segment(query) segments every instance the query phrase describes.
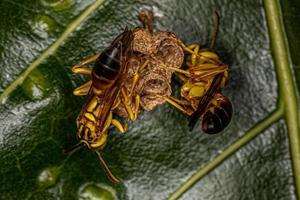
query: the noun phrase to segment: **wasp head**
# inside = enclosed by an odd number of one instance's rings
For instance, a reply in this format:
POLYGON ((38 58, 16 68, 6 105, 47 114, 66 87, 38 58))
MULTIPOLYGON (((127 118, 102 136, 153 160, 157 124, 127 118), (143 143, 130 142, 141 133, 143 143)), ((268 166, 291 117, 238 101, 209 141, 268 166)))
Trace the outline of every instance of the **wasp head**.
POLYGON ((89 149, 96 150, 102 150, 105 146, 107 142, 108 132, 107 130, 100 132, 90 127, 82 125, 80 125, 77 135, 79 142, 85 144, 89 149))

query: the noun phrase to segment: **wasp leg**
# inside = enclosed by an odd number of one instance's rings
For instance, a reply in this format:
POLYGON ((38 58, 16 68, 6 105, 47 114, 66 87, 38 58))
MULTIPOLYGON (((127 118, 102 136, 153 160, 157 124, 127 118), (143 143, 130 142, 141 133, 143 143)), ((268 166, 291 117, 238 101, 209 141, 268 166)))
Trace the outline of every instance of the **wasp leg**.
POLYGON ((139 95, 135 95, 135 109, 132 108, 131 104, 132 100, 127 94, 126 90, 123 88, 122 87, 121 92, 123 97, 122 101, 125 107, 125 109, 128 115, 129 120, 134 121, 136 120, 139 112, 140 104, 140 97, 139 95))
POLYGON ((137 118, 139 112, 140 106, 140 97, 141 96, 137 95, 135 97, 135 104, 134 117, 133 121, 135 121, 137 118))
POLYGON ((113 113, 111 110, 105 122, 104 127, 102 131, 103 132, 104 132, 109 128, 112 123, 112 119, 113 113))
POLYGON ((197 44, 191 44, 186 47, 187 48, 191 50, 193 50, 196 46, 200 46, 197 44))
POLYGON ((198 75, 196 70, 195 73, 197 77, 197 78, 201 79, 206 78, 212 76, 214 76, 218 74, 226 72, 228 68, 229 67, 225 65, 214 69, 206 70, 205 69, 198 72, 200 73, 198 75))
POLYGON ((125 107, 125 109, 128 115, 129 120, 132 120, 130 121, 134 120, 134 114, 132 109, 130 100, 131 100, 128 96, 126 91, 125 88, 121 88, 121 92, 123 97, 121 100, 125 107))
POLYGON ((97 54, 92 56, 91 57, 86 59, 87 60, 84 60, 72 67, 72 69, 73 73, 77 74, 81 74, 90 75, 91 73, 91 69, 87 69, 81 68, 83 66, 93 62, 96 61, 96 60, 99 56, 101 54, 97 54))
POLYGON ((77 68, 75 69, 72 68, 73 73, 77 74, 90 75, 91 75, 92 70, 90 69, 77 68))
POLYGON ((187 64, 190 68, 190 66, 194 66, 196 63, 197 59, 201 58, 200 57, 199 53, 200 47, 201 46, 197 44, 193 44, 188 46, 183 49, 191 54, 191 56, 187 62, 187 64))
POLYGON ((135 89, 137 82, 139 79, 139 71, 143 69, 149 64, 149 60, 146 61, 142 64, 144 65, 138 66, 138 67, 133 77, 132 86, 130 90, 129 97, 131 97, 133 93, 134 88, 135 89))
POLYGON ((113 108, 112 106, 112 110, 116 109, 120 104, 121 103, 121 99, 119 98, 118 97, 114 103, 113 108))
POLYGON ((191 104, 189 101, 181 99, 178 99, 172 96, 169 96, 168 98, 178 103, 178 104, 190 106, 191 104))
POLYGON ((192 44, 188 46, 184 45, 186 44, 180 43, 180 45, 184 51, 189 52, 187 53, 193 54, 194 53, 193 49, 197 46, 200 46, 197 44, 192 44))
POLYGON ((218 55, 214 52, 210 50, 206 49, 203 50, 202 49, 200 53, 199 51, 199 57, 198 57, 200 65, 201 64, 208 63, 217 65, 221 65, 223 64, 218 55))
POLYGON ((181 105, 179 104, 187 105, 187 102, 182 100, 177 99, 174 97, 170 97, 160 96, 162 97, 170 104, 176 108, 180 110, 185 113, 185 114, 190 115, 194 112, 193 111, 184 107, 181 105))
POLYGON ((111 120, 112 125, 113 125, 119 130, 121 134, 123 134, 127 131, 128 127, 128 124, 127 123, 123 126, 120 121, 119 121, 116 119, 112 119, 112 122, 111 120))
POLYGON ((187 81, 187 77, 182 74, 176 72, 175 74, 180 80, 184 82, 187 81))
POLYGON ((196 63, 196 61, 200 47, 199 45, 196 45, 191 56, 191 64, 193 67, 196 63))
POLYGON ((75 89, 74 88, 73 94, 77 96, 82 96, 87 95, 89 91, 92 84, 92 81, 91 80, 87 82, 80 86, 75 89))
POLYGON ((188 59, 186 63, 188 67, 191 67, 195 65, 197 61, 198 62, 202 63, 206 62, 209 62, 219 64, 223 63, 219 60, 219 56, 215 53, 209 49, 201 49, 201 52, 200 49, 200 45, 196 44, 193 44, 186 47, 187 46, 182 46, 183 50, 191 54, 189 59, 188 59))
POLYGON ((105 123, 103 130, 103 132, 107 130, 110 126, 110 125, 114 125, 122 134, 126 132, 128 128, 128 124, 126 123, 123 127, 122 125, 117 119, 113 119, 113 113, 111 110, 110 113, 105 123))
POLYGON ((174 71, 178 73, 185 74, 186 76, 190 76, 191 75, 189 71, 187 70, 185 70, 173 67, 167 66, 161 62, 156 60, 151 61, 154 63, 159 67, 169 71, 174 71))
POLYGON ((125 89, 123 87, 121 90, 122 95, 124 100, 123 101, 126 111, 129 117, 129 120, 134 121, 137 119, 138 114, 140 106, 140 97, 137 93, 137 95, 135 95, 135 107, 134 111, 133 109, 130 104, 132 104, 131 103, 133 92, 139 79, 139 71, 144 69, 149 63, 149 60, 146 61, 142 64, 144 65, 138 66, 138 67, 133 77, 132 85, 129 95, 127 93, 125 89))

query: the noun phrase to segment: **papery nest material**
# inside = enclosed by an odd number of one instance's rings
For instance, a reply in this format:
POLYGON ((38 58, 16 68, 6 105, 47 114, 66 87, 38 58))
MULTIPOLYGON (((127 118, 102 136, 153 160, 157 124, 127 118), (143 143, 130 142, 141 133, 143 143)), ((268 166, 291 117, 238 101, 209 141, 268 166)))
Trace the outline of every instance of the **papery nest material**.
MULTIPOLYGON (((147 29, 141 28, 132 29, 134 33, 133 48, 134 54, 129 61, 129 68, 125 85, 127 91, 130 91, 134 74, 137 70, 139 66, 143 65, 144 62, 148 60, 151 62, 143 69, 139 73, 139 79, 135 89, 133 92, 133 96, 139 94, 141 98, 140 101, 140 110, 151 110, 156 106, 165 102, 165 100, 160 96, 170 96, 172 92, 170 83, 171 83, 172 70, 170 72, 158 66, 161 64, 177 68, 181 68, 184 58, 183 48, 179 45, 182 43, 173 32, 164 32, 162 31, 150 33, 147 29)), ((128 116, 123 104, 121 104, 113 111, 120 116, 124 117, 128 116)), ((131 105, 134 107, 134 99, 132 99, 131 105)))

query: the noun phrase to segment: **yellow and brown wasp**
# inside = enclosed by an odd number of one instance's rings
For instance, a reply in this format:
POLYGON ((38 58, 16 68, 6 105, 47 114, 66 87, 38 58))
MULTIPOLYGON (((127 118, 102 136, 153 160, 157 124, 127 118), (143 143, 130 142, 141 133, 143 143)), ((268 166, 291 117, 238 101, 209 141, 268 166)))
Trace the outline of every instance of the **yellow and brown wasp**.
POLYGON ((115 126, 123 134, 128 128, 127 122, 136 120, 141 109, 150 110, 157 105, 165 102, 164 98, 159 97, 156 95, 163 95, 167 97, 171 95, 171 88, 170 83, 172 73, 157 66, 149 61, 155 58, 166 64, 172 63, 175 68, 180 67, 183 61, 183 51, 179 44, 181 42, 173 33, 167 32, 153 32, 152 23, 150 27, 151 13, 142 9, 139 15, 139 17, 145 28, 135 28, 131 30, 127 29, 122 33, 100 54, 95 55, 81 62, 73 67, 72 70, 75 74, 82 74, 91 76, 91 80, 79 87, 75 89, 73 93, 78 96, 87 95, 88 98, 81 111, 77 119, 77 124, 78 130, 76 135, 79 143, 68 149, 64 152, 69 152, 83 145, 94 151, 97 155, 101 164, 112 181, 117 183, 121 182, 111 172, 102 157, 100 152, 106 145, 108 138, 108 130, 111 125, 115 126), (119 120, 113 118, 115 114, 128 120, 123 126, 119 120), (94 65, 92 69, 82 67, 94 62, 94 65), (170 54, 165 52, 173 52, 170 54))
POLYGON ((212 134, 221 132, 230 122, 232 115, 232 105, 228 97, 224 96, 221 92, 221 88, 223 88, 227 82, 228 78, 228 66, 222 62, 218 54, 213 51, 218 31, 219 18, 217 13, 215 13, 214 21, 215 27, 211 43, 210 48, 202 48, 197 44, 186 46, 182 43, 182 48, 189 54, 187 57, 186 62, 182 69, 178 69, 163 65, 159 65, 163 68, 176 71, 177 74, 183 82, 183 84, 180 91, 182 99, 178 99, 174 97, 165 97, 165 100, 180 110, 189 115, 189 127, 191 131, 199 119, 202 123, 202 129, 205 133, 212 134))
MULTIPOLYGON (((113 110, 121 101, 126 105, 129 97, 124 88, 123 84, 127 74, 128 68, 128 59, 130 58, 132 51, 133 32, 127 29, 122 33, 112 42, 110 46, 101 53, 81 62, 73 67, 72 71, 77 74, 85 74, 91 76, 91 80, 74 90, 74 95, 88 95, 88 99, 84 105, 77 119, 77 128, 78 126, 77 137, 79 143, 65 151, 68 152, 80 146, 84 145, 95 152, 98 156, 101 163, 111 180, 118 183, 120 181, 112 174, 101 156, 100 151, 103 149, 107 142, 108 130, 111 124, 118 128, 122 134, 126 131, 126 126, 123 126, 117 119, 113 119, 113 110), (95 62, 93 69, 82 68, 82 66, 94 62, 95 62)), ((136 118, 139 101, 139 96, 135 96, 136 108, 134 111, 129 105, 125 106, 132 121, 136 118)))

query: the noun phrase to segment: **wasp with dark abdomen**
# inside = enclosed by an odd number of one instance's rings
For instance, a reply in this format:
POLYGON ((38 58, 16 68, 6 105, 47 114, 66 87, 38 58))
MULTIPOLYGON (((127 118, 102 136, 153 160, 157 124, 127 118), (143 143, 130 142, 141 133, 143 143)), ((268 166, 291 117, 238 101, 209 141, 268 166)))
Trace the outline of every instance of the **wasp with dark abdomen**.
MULTIPOLYGON (((107 142, 108 134, 108 130, 111 124, 118 128, 122 134, 127 130, 127 125, 123 126, 119 120, 113 118, 113 109, 122 102, 126 104, 130 98, 123 86, 124 80, 126 78, 128 67, 128 59, 130 58, 132 51, 133 32, 127 29, 117 37, 108 48, 105 49, 100 55, 96 55, 79 63, 72 68, 72 71, 77 74, 85 74, 91 76, 91 80, 74 90, 74 95, 88 95, 88 99, 77 119, 77 128, 78 126, 77 139, 79 140, 79 144, 67 150, 66 152, 73 150, 76 147, 83 145, 96 152, 102 165, 112 181, 116 182, 120 182, 110 171, 101 156, 100 151, 103 149, 107 142), (82 68, 82 66, 94 62, 95 62, 93 69, 82 68)), ((136 105, 134 110, 130 105, 126 106, 130 120, 136 119, 139 102, 139 96, 135 96, 136 105)))
POLYGON ((149 110, 166 101, 190 116, 190 125, 191 130, 199 119, 202 123, 202 129, 207 133, 216 133, 222 131, 230 121, 232 113, 232 106, 228 98, 221 93, 221 88, 225 87, 228 77, 228 66, 222 62, 218 55, 213 51, 217 30, 216 24, 211 49, 202 49, 196 44, 186 46, 171 32, 153 32, 153 13, 148 10, 141 10, 139 17, 145 28, 127 29, 122 33, 100 54, 95 55, 74 66, 71 70, 76 74, 90 75, 92 79, 74 90, 74 95, 81 96, 89 96, 77 119, 77 138, 80 142, 64 152, 69 152, 83 145, 97 154, 101 164, 112 181, 117 183, 121 181, 113 175, 104 161, 100 153, 107 143, 108 137, 108 131, 111 125, 115 126, 121 133, 125 133, 128 127, 128 122, 136 120, 141 109, 149 110), (174 71, 183 82, 181 89, 181 100, 171 96, 171 76, 174 71), (179 69, 184 59, 184 51, 188 53, 186 60, 186 67, 179 69), (125 124, 115 118, 115 114, 126 119, 125 124), (94 67, 90 69, 82 67, 94 62, 94 67))
POLYGON ((148 27, 148 22, 152 20, 152 13, 142 10, 139 15, 140 20, 144 27, 126 30, 122 33, 100 54, 95 55, 81 62, 73 67, 72 70, 75 74, 82 74, 91 76, 91 80, 74 90, 74 95, 82 96, 87 94, 88 98, 81 111, 77 119, 77 125, 78 129, 77 134, 78 144, 64 151, 69 152, 80 146, 84 145, 97 154, 101 164, 112 181, 119 183, 119 179, 114 176, 111 172, 101 156, 100 152, 105 146, 108 140, 108 131, 111 125, 115 126, 121 133, 125 133, 128 127, 128 122, 136 120, 141 110, 152 110, 155 106, 165 102, 164 98, 156 96, 159 94, 167 97, 171 95, 171 87, 170 85, 172 72, 163 70, 150 61, 155 58, 166 64, 172 63, 172 65, 179 68, 183 61, 184 54, 180 45, 181 41, 172 32, 153 32, 152 24, 148 27), (94 62, 94 65, 92 69, 82 67, 94 62), (121 121, 115 118, 117 114, 125 123, 123 126, 121 121))
POLYGON ((212 134, 221 132, 230 122, 232 115, 232 105, 228 97, 224 96, 220 90, 226 85, 228 78, 228 66, 222 62, 218 54, 213 51, 218 31, 218 16, 216 12, 214 20, 215 24, 215 27, 210 48, 202 48, 197 44, 186 46, 182 43, 182 47, 187 54, 186 65, 179 69, 163 65, 159 65, 163 68, 176 71, 176 73, 183 82, 180 92, 182 99, 178 99, 174 97, 165 97, 165 100, 180 110, 189 115, 189 127, 191 131, 195 127, 196 122, 200 120, 202 124, 202 129, 205 133, 212 134))

